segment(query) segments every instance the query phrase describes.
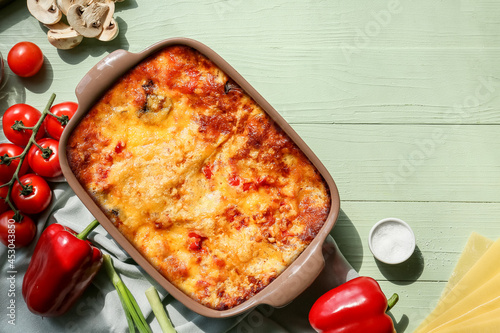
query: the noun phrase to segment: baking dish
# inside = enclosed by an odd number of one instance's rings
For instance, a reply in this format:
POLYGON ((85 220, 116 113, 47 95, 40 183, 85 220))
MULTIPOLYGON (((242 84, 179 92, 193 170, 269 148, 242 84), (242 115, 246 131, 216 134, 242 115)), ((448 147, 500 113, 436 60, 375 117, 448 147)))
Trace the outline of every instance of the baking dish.
POLYGON ((100 61, 86 74, 78 85, 76 91, 79 107, 75 115, 68 125, 61 139, 60 145, 61 155, 60 161, 63 172, 68 182, 77 195, 108 232, 131 256, 144 270, 177 299, 190 309, 204 316, 221 318, 236 315, 246 311, 260 304, 267 304, 277 307, 286 305, 308 287, 322 270, 324 263, 322 252, 322 244, 332 228, 338 215, 340 203, 337 189, 333 180, 326 169, 304 142, 290 126, 264 98, 226 62, 218 55, 208 47, 194 40, 182 38, 163 40, 138 53, 132 53, 122 50, 117 50, 100 61), (331 206, 327 219, 317 235, 309 245, 292 264, 271 283, 261 291, 241 304, 226 310, 217 310, 209 308, 192 299, 174 286, 153 267, 119 231, 98 206, 78 181, 69 166, 66 151, 67 142, 72 132, 83 117, 114 82, 130 69, 151 55, 164 48, 173 45, 182 45, 193 48, 208 58, 223 71, 251 97, 294 142, 316 168, 326 182, 330 194, 331 206))

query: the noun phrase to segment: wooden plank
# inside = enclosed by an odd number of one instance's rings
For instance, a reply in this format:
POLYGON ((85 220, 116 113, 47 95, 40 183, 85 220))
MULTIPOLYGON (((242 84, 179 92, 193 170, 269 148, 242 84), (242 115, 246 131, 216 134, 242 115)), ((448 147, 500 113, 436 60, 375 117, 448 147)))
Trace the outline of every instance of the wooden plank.
POLYGON ((498 187, 500 183, 500 144, 497 138, 499 127, 495 125, 472 126, 466 125, 447 126, 443 125, 347 125, 326 124, 317 125, 298 124, 293 126, 325 165, 336 182, 343 200, 396 201, 453 201, 500 202, 500 194, 498 187))
POLYGON ((334 1, 310 2, 280 1, 256 4, 251 2, 222 0, 209 2, 173 1, 156 10, 157 3, 145 1, 139 8, 125 2, 117 5, 117 18, 121 27, 121 35, 109 44, 87 38, 76 50, 58 51, 46 42, 45 29, 26 13, 21 2, 7 7, 0 23, 2 50, 7 50, 20 38, 34 41, 42 47, 48 63, 45 75, 34 84, 28 80, 20 80, 17 85, 20 91, 27 84, 26 101, 36 104, 42 103, 40 93, 55 91, 63 99, 71 99, 74 88, 85 72, 101 58, 115 49, 122 48, 136 52, 161 39, 176 36, 193 37, 211 46, 232 64, 292 123, 403 123, 500 124, 499 76, 500 42, 497 18, 500 8, 492 1, 461 1, 458 5, 452 1, 411 4, 395 1, 376 1, 365 4, 334 1), (384 25, 382 13, 389 12, 392 5, 396 9, 384 25), (349 57, 346 48, 353 52, 349 57), (371 28, 374 32, 368 37, 371 28))
POLYGON ((470 235, 474 231, 484 236, 494 240, 500 237, 500 231, 498 227, 500 216, 500 203, 405 202, 375 202, 341 201, 341 213, 332 233, 338 244, 341 251, 355 269, 362 274, 371 276, 381 280, 388 280, 406 284, 421 280, 447 281, 470 235), (397 217, 407 222, 412 228, 416 237, 417 250, 409 261, 403 264, 392 266, 378 262, 371 253, 368 246, 368 239, 369 231, 377 221, 389 217, 397 217))

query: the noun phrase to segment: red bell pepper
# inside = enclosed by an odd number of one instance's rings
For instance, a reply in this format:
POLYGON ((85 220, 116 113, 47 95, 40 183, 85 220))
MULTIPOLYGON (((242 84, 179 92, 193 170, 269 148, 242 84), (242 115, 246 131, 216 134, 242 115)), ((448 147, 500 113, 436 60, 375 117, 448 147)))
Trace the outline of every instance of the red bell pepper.
POLYGON ((58 316, 66 312, 77 300, 94 278, 102 264, 103 260, 101 251, 86 240, 87 235, 100 223, 94 221, 79 234, 71 229, 59 224, 52 224, 44 230, 36 246, 28 268, 23 280, 22 293, 28 308, 33 313, 46 317, 58 316))
POLYGON ((315 302, 310 311, 309 316, 309 321, 311 325, 317 332, 332 333, 391 333, 395 332, 392 320, 386 313, 398 301, 398 295, 394 294, 388 302, 379 285, 375 280, 369 277, 358 277, 343 284, 329 291, 323 295, 315 302))

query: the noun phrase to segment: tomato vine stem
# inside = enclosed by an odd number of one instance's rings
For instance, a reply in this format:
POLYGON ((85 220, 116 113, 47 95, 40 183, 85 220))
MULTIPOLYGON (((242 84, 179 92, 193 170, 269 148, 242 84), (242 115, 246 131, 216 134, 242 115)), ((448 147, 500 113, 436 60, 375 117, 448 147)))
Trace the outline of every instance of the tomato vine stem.
POLYGON ((41 145, 36 142, 34 142, 34 144, 41 152, 41 154, 42 158, 46 160, 49 159, 53 152, 54 151, 50 148, 49 147, 45 148, 41 146, 41 145))
POLYGON ((70 119, 67 115, 64 115, 58 116, 53 113, 49 111, 48 110, 48 114, 52 116, 57 119, 62 126, 63 126, 67 125, 70 119))
POLYGON ((8 192, 5 201, 9 206, 15 213, 13 218, 16 222, 20 222, 23 218, 20 212, 14 204, 11 199, 12 189, 16 181, 20 184, 23 189, 24 187, 19 178, 19 173, 26 156, 30 149, 33 144, 37 145, 36 144, 36 136, 46 117, 50 113, 50 109, 55 99, 56 95, 52 93, 47 104, 40 117, 36 124, 32 127, 25 127, 21 122, 17 122, 12 126, 13 130, 15 126, 21 129, 27 129, 32 130, 32 134, 29 140, 22 153, 19 155, 12 157, 4 158, 6 157, 2 155, 1 164, 6 164, 10 163, 13 159, 19 159, 19 163, 10 181, 0 187, 8 186, 8 192))
POLYGON ((35 127, 31 127, 25 126, 23 122, 21 121, 16 120, 12 126, 11 127, 13 130, 18 131, 29 130, 33 130, 34 128, 35 127))

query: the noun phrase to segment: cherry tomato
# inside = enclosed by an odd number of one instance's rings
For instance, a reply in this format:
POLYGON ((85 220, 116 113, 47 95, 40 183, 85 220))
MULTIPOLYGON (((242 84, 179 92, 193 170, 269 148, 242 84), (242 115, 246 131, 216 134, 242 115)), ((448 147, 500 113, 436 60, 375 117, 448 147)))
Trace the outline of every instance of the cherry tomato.
POLYGON ((15 212, 10 210, 5 212, 0 215, 0 241, 6 246, 11 247, 13 243, 16 248, 20 248, 25 246, 31 243, 34 238, 36 234, 36 226, 33 220, 27 216, 23 216, 22 220, 19 222, 15 222, 13 218, 15 212))
POLYGON ((47 182, 40 176, 31 173, 25 175, 20 178, 20 182, 24 185, 22 186, 16 181, 12 189, 11 197, 16 207, 22 212, 28 214, 36 214, 41 212, 48 207, 52 198, 52 192, 47 182))
MULTIPOLYGON (((4 113, 2 120, 2 125, 5 136, 11 142, 20 146, 26 146, 32 134, 32 130, 25 129, 17 130, 13 128, 14 124, 21 122, 25 127, 32 127, 36 125, 41 116, 41 112, 29 105, 21 103, 20 104, 16 104, 8 108, 4 113)), ((43 123, 37 132, 36 139, 41 139, 45 134, 45 128, 43 123)))
POLYGON ((34 75, 39 72, 42 66, 44 61, 44 57, 42 52, 39 47, 35 44, 30 42, 24 41, 25 42, 20 42, 14 45, 9 52, 7 57, 7 61, 10 68, 16 75, 23 77, 29 77, 34 75))
POLYGON ((44 151, 40 150, 37 145, 33 145, 30 149, 27 156, 28 161, 31 168, 34 172, 43 177, 59 177, 62 173, 59 161, 59 154, 58 147, 59 143, 57 140, 49 138, 44 138, 36 142, 38 145, 48 150, 44 151))
POLYGON ((78 104, 74 102, 64 102, 55 105, 51 107, 50 112, 54 114, 59 117, 68 118, 63 123, 58 119, 49 115, 46 117, 45 124, 47 133, 54 139, 59 140, 66 125, 68 120, 72 118, 78 107, 78 104))
MULTIPOLYGON (((14 159, 9 162, 3 163, 0 160, 0 184, 4 184, 10 181, 16 170, 19 164, 19 159, 14 159)), ((0 143, 0 158, 6 155, 9 157, 14 157, 19 155, 23 153, 23 148, 10 143, 0 143)), ((24 175, 28 171, 29 165, 25 159, 20 169, 19 176, 24 175)))
POLYGON ((10 209, 9 205, 6 203, 4 199, 7 198, 8 191, 8 187, 6 186, 0 188, 0 214, 1 214, 10 209))

